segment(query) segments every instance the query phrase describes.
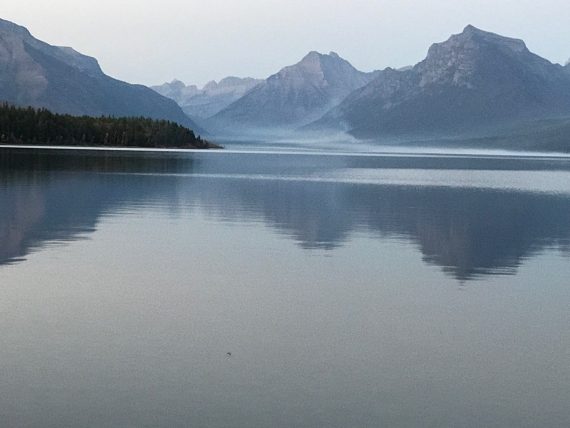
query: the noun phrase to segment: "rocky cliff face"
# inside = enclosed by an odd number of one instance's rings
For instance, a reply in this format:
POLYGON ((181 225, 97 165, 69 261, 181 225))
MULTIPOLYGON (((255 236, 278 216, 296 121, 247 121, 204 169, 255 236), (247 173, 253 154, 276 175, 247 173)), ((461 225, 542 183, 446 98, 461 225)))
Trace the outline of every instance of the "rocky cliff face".
POLYGON ((365 85, 374 78, 375 73, 362 73, 335 53, 325 55, 312 51, 297 64, 283 69, 252 89, 244 96, 213 117, 213 123, 226 125, 237 124, 243 127, 262 129, 266 128, 290 128, 309 123, 340 102, 353 91, 365 85))
POLYGON ((359 136, 375 136, 388 133, 462 131, 473 128, 520 120, 570 115, 570 79, 562 66, 550 62, 530 52, 521 40, 503 37, 468 26, 462 33, 451 37, 448 41, 434 45, 430 48, 426 59, 409 70, 398 71, 390 69, 385 70, 371 83, 350 95, 344 102, 318 122, 315 126, 340 125, 359 136))
POLYGON ((193 129, 200 129, 183 112, 176 103, 141 85, 131 85, 106 76, 95 59, 81 54, 71 48, 52 46, 34 38, 27 29, 5 20, 0 20, 0 100, 22 106, 45 107, 55 112, 79 115, 143 116, 158 119, 170 120, 193 129))
POLYGON ((195 84, 187 86, 182 82, 178 80, 158 86, 151 88, 160 94, 176 101, 188 115, 196 118, 205 119, 210 117, 216 114, 243 96, 257 85, 263 81, 259 79, 231 77, 227 77, 219 82, 211 81, 200 90, 195 84))

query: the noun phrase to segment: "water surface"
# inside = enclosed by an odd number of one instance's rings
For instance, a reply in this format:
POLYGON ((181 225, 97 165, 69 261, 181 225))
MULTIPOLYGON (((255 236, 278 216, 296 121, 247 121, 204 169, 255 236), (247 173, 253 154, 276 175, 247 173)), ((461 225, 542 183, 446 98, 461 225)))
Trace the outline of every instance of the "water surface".
POLYGON ((0 154, 0 416, 6 426, 31 427, 93 426, 296 427, 444 426, 467 427, 490 426, 568 426, 570 389, 570 287, 570 160, 561 157, 541 156, 413 154, 339 155, 312 153, 162 153, 4 150, 0 154))

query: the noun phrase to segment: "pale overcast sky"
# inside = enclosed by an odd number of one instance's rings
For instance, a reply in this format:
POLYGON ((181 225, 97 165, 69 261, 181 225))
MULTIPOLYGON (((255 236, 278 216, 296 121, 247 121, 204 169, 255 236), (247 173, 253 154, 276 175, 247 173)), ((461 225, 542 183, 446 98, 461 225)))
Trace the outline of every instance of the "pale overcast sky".
POLYGON ((37 37, 51 44, 71 46, 83 53, 96 57, 107 74, 133 83, 158 84, 176 77, 188 83, 202 83, 229 75, 265 77, 298 60, 311 50, 326 52, 334 50, 361 69, 367 71, 391 66, 398 67, 415 63, 423 59, 431 42, 446 40, 450 34, 459 32, 469 23, 486 30, 524 39, 531 50, 555 62, 565 62, 570 56, 570 0, 160 0, 3 0, 0 5, 0 17, 25 26, 37 37))

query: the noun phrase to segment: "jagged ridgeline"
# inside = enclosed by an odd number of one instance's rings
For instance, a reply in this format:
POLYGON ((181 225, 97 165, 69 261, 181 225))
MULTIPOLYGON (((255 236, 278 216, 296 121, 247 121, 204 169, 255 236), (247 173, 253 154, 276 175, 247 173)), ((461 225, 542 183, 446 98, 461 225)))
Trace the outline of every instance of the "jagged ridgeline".
POLYGON ((126 118, 75 116, 53 113, 47 109, 21 108, 6 104, 0 104, 0 143, 6 145, 50 145, 83 146, 131 147, 150 148, 178 148, 199 149, 217 148, 219 147, 195 135, 193 131, 171 121, 142 118, 126 118))

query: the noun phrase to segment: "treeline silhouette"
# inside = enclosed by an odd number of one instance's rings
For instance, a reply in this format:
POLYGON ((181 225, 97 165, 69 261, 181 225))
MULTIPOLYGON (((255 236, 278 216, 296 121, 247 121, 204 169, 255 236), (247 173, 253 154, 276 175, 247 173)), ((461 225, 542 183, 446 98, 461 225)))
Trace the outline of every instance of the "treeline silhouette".
POLYGON ((17 145, 50 145, 83 146, 133 147, 148 148, 181 148, 198 149, 217 148, 217 146, 195 135, 193 131, 170 121, 144 118, 126 118, 75 116, 63 114, 57 114, 45 109, 21 108, 4 103, 0 105, 0 144, 17 145))

